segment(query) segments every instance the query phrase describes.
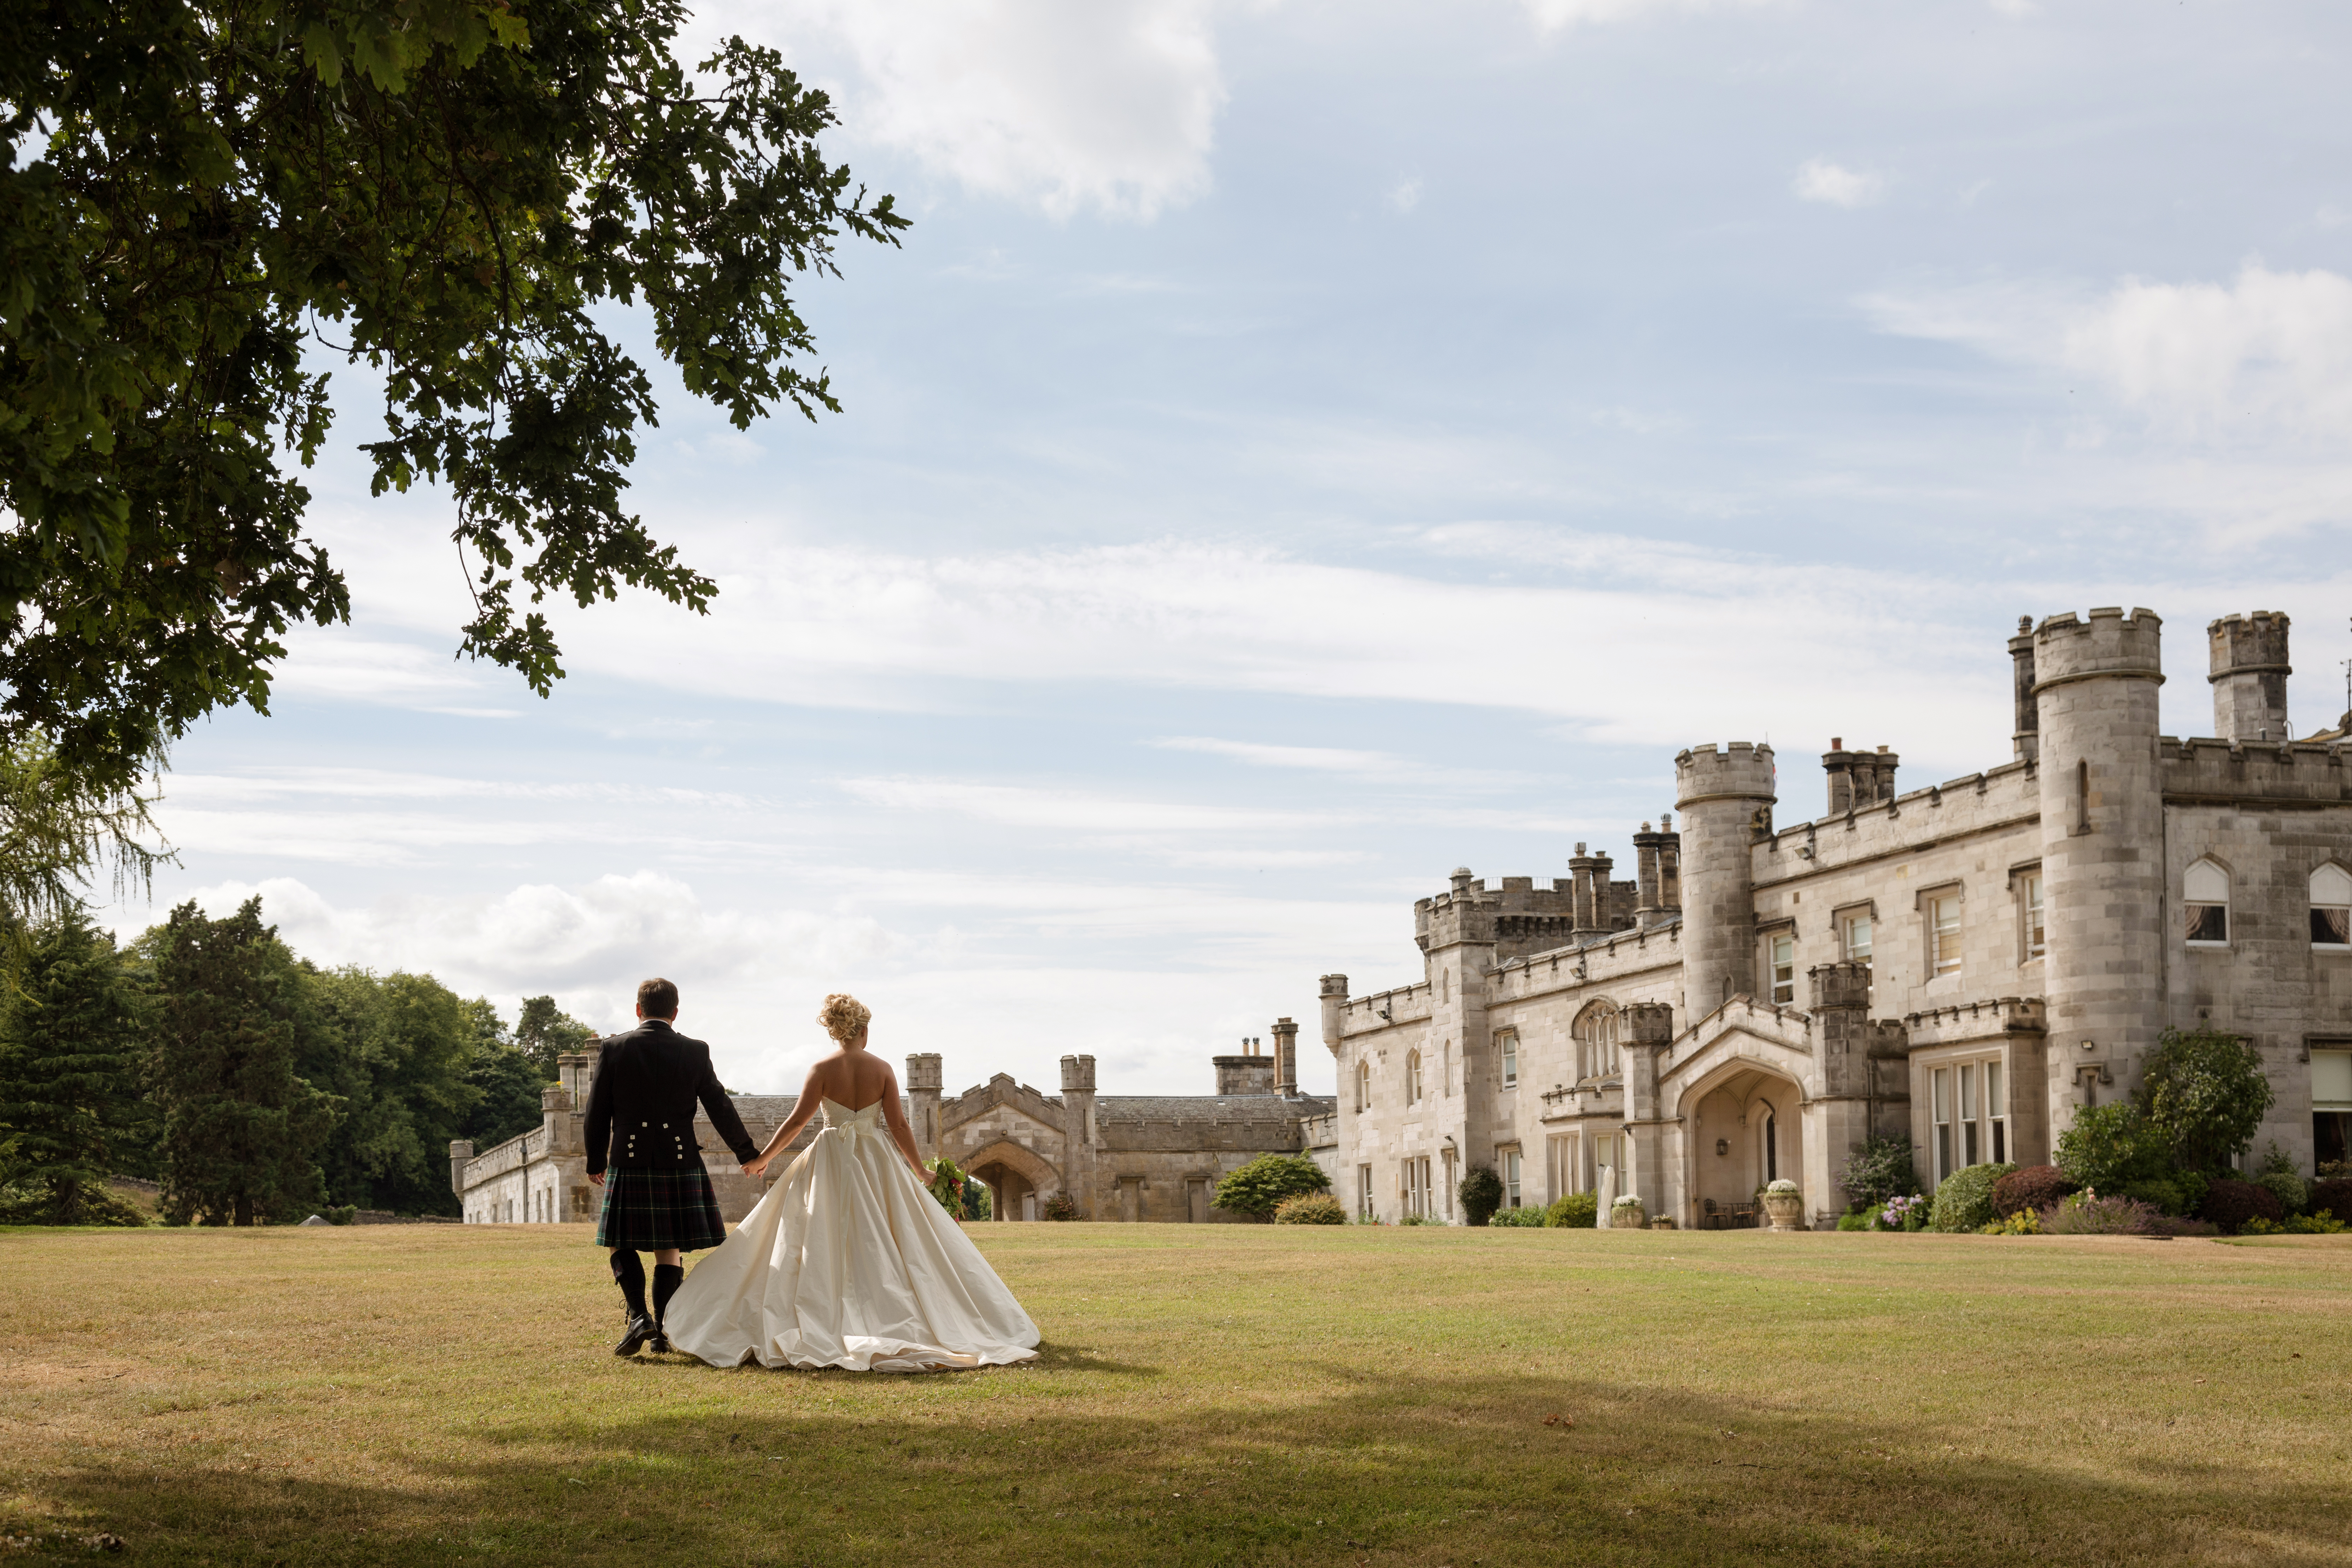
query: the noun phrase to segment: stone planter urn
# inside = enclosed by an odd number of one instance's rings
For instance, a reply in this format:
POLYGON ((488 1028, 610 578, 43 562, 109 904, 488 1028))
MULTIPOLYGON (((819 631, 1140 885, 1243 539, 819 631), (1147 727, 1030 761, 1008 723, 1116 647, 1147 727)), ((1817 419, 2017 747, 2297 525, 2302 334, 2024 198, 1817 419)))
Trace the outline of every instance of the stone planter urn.
POLYGON ((1610 1228, 1640 1230, 1646 1227, 1647 1219, 1644 1206, 1638 1196, 1628 1195, 1617 1198, 1612 1207, 1610 1217, 1610 1228))
POLYGON ((1802 1194, 1794 1183, 1783 1179, 1771 1184, 1762 1194, 1763 1206, 1770 1220, 1770 1228, 1776 1232, 1793 1232, 1802 1229, 1803 1204, 1802 1194))

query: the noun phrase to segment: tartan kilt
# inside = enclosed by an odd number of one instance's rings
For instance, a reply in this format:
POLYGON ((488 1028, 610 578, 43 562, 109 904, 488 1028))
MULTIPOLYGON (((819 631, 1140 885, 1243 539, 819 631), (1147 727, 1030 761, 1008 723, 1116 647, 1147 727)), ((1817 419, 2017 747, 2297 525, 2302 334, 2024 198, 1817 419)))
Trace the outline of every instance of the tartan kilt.
POLYGON ((728 1234, 705 1169, 698 1162, 693 1167, 671 1171, 609 1170, 595 1239, 599 1247, 643 1251, 706 1249, 720 1246, 728 1234))

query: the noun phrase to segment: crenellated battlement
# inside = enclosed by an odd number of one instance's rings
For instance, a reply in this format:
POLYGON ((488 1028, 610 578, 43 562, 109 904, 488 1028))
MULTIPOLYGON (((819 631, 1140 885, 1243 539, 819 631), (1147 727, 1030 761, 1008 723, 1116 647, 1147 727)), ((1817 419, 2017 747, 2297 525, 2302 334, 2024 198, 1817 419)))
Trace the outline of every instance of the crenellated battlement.
POLYGON ((2138 678, 2161 682, 2160 618, 2146 608, 2137 608, 2126 617, 2120 607, 2092 608, 2084 618, 2069 611, 2045 618, 2035 630, 2033 658, 2036 695, 2075 681, 2103 677, 2138 678))
POLYGON ((2338 803, 2352 798, 2347 792, 2347 742, 2258 742, 2202 738, 2158 737, 2158 758, 2161 790, 2168 803, 2295 802, 2338 803))
POLYGON ((1686 812, 1692 805, 1714 800, 1742 799, 1769 802, 1777 798, 1776 764, 1770 745, 1734 741, 1719 752, 1713 743, 1686 749, 1676 755, 1677 808, 1686 812))

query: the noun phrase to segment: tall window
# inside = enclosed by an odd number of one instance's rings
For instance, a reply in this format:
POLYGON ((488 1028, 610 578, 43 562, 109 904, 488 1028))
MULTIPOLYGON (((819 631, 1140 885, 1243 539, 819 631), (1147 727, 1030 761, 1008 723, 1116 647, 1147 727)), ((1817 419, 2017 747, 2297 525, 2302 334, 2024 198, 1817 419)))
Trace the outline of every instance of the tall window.
POLYGON ((2042 875, 2037 871, 2021 877, 2019 885, 2022 909, 2023 929, 2023 957, 2027 962, 2043 957, 2046 950, 2044 898, 2042 875))
POLYGON ((2210 860, 2200 860, 2189 868, 2184 877, 2183 892, 2186 940, 2190 945, 2226 946, 2229 941, 2230 879, 2226 871, 2210 860))
POLYGON ((1450 1225, 1454 1218, 1454 1199, 1456 1151, 1448 1148, 1442 1154, 1442 1215, 1450 1225))
POLYGON ((2310 925, 2312 944, 2321 947, 2352 947, 2352 874, 2330 863, 2315 869, 2309 880, 2311 912, 2310 925))
POLYGON ((2309 1051, 2311 1074, 2315 1162, 2322 1165, 2341 1163, 2352 1157, 2352 1050, 2314 1048, 2309 1051))
POLYGON ((1408 1158, 1403 1161, 1402 1173, 1402 1196, 1405 1215, 1426 1217, 1430 1215, 1432 1189, 1430 1159, 1426 1155, 1408 1158))
POLYGON ((1940 1181, 1960 1168, 1983 1163, 2006 1163, 2010 1157, 2003 1067, 1997 1058, 1940 1066, 1931 1072, 1931 1100, 1935 1142, 1936 1180, 1940 1181))
POLYGON ((1505 1031, 1499 1035, 1497 1040, 1500 1055, 1501 1082, 1506 1087, 1516 1086, 1518 1077, 1518 1041, 1515 1031, 1505 1031))
POLYGON ((1374 1217, 1375 1194, 1374 1190, 1373 1169, 1369 1163, 1358 1166, 1359 1181, 1359 1214, 1361 1218, 1369 1220, 1374 1217))
POLYGON ((1371 1104, 1371 1068, 1369 1059, 1360 1059, 1355 1071, 1355 1109, 1359 1113, 1368 1110, 1371 1104))
POLYGON ((1554 1201, 1579 1188, 1578 1173, 1575 1158, 1577 1142, 1573 1135, 1559 1135, 1549 1138, 1546 1142, 1548 1198, 1554 1201))
POLYGON ((1937 975, 1958 973, 1961 966, 1961 898, 1956 893, 1938 896, 1928 900, 1931 973, 1937 975))
POLYGON ((1842 923, 1841 939, 1843 956, 1845 962, 1871 963, 1874 925, 1873 916, 1867 912, 1858 912, 1846 917, 1842 923))
POLYGON ((1771 986, 1770 1000, 1776 1005, 1792 1005, 1794 1000, 1794 940, 1791 934, 1776 934, 1769 939, 1769 954, 1771 986))
POLYGON ((1500 1151, 1501 1173, 1505 1193, 1504 1207, 1511 1209, 1522 1207, 1521 1192, 1521 1151, 1515 1147, 1500 1151))
POLYGON ((1578 1046, 1579 1079, 1606 1078, 1619 1071, 1618 1029, 1619 1018, 1616 1009, 1609 1003, 1594 1003, 1579 1016, 1574 1028, 1578 1046))
POLYGON ((1419 1051, 1415 1049, 1408 1053, 1405 1065, 1405 1096, 1408 1106, 1418 1105, 1423 1098, 1422 1064, 1419 1051))

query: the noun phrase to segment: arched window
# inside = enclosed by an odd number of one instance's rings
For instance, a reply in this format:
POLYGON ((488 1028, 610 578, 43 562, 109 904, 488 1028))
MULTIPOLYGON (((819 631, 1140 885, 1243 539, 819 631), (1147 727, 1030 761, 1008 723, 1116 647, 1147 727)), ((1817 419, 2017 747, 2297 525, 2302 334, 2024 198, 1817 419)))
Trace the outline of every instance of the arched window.
POLYGON ((2352 873, 2335 864, 2326 864, 2315 870, 2309 879, 2311 941, 2315 946, 2336 947, 2352 946, 2352 873))
POLYGON ((1408 1106, 1418 1104, 1422 1098, 1422 1067, 1420 1052, 1416 1049, 1408 1054, 1405 1065, 1405 1096, 1408 1106))
POLYGON ((2183 894, 2186 940, 2190 945, 2226 946, 2229 942, 2230 879, 2227 871, 2210 860, 2200 860, 2189 866, 2184 877, 2183 894))
POLYGON ((1577 1044, 1578 1074, 1580 1080, 1608 1078, 1619 1072, 1619 1013, 1612 1005, 1603 1002, 1591 1004, 1579 1017, 1573 1029, 1577 1044))
POLYGON ((1355 1110, 1359 1112, 1369 1110, 1371 1103, 1371 1068, 1369 1059, 1360 1059, 1355 1072, 1355 1110))

